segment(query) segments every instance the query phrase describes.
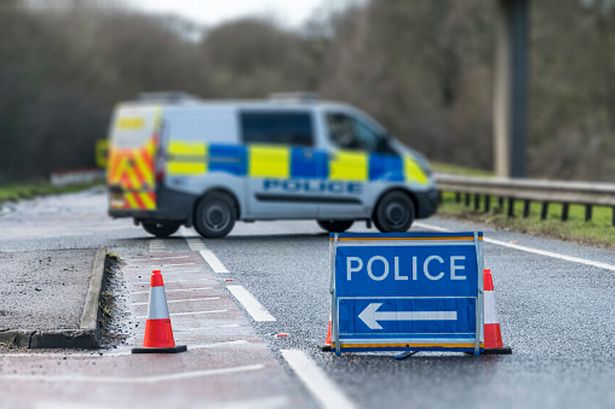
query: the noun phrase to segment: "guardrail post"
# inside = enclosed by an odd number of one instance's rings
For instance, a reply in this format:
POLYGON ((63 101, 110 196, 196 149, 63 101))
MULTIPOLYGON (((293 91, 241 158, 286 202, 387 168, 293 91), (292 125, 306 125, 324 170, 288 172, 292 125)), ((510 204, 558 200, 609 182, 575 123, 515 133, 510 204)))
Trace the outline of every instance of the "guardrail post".
POLYGON ((523 216, 524 218, 528 218, 530 214, 530 209, 531 201, 527 199, 525 201, 524 199, 523 216))
POLYGON ((455 201, 456 203, 460 203, 461 201, 461 193, 459 192, 455 192, 455 201))
POLYGON ((508 200, 508 211, 507 215, 510 219, 511 218, 515 217, 514 207, 515 201, 515 199, 511 197, 509 197, 508 200))
POLYGON ((443 200, 443 192, 440 190, 438 190, 437 193, 437 200, 438 204, 442 204, 443 200))
POLYGON ((499 198, 498 196, 498 206, 500 210, 503 210, 504 206, 504 198, 500 196, 499 198))
POLYGON ((470 202, 471 198, 470 197, 470 193, 466 193, 465 196, 465 206, 468 207, 470 206, 470 202))
POLYGON ((561 220, 563 221, 567 221, 569 217, 569 203, 563 203, 562 206, 561 220))
MULTIPOLYGON (((491 196, 489 195, 485 195, 484 200, 484 212, 489 214, 491 202, 491 196)), ((615 208, 614 210, 614 215, 615 213, 615 208)))
POLYGON ((615 207, 613 207, 612 210, 612 226, 614 226, 615 228, 615 207))
POLYGON ((592 205, 590 204, 586 204, 585 207, 585 220, 586 222, 591 220, 592 218, 592 205))
POLYGON ((480 209, 480 194, 476 193, 474 195, 474 210, 477 211, 480 209))
POLYGON ((542 203, 541 212, 541 220, 546 220, 548 215, 548 212, 549 202, 544 202, 542 203))

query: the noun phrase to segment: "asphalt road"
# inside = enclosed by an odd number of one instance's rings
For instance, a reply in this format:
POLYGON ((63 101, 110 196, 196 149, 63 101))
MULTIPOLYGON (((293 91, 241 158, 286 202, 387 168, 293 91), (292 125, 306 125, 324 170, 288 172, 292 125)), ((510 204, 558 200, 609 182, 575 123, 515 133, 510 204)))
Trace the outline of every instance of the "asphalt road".
MULTIPOLYGON (((129 267, 142 257, 175 257, 207 253, 186 279, 209 279, 218 297, 230 312, 238 331, 227 328, 201 339, 198 334, 176 338, 194 343, 247 341, 268 370, 252 373, 235 395, 227 390, 216 400, 216 391, 201 387, 212 379, 191 379, 188 385, 176 385, 173 396, 173 404, 213 402, 248 408, 250 387, 259 391, 255 407, 316 406, 381 408, 488 408, 529 407, 552 408, 615 408, 615 251, 492 229, 437 217, 419 223, 412 229, 484 230, 487 241, 484 247, 485 265, 493 270, 499 313, 505 341, 514 349, 513 355, 472 357, 455 354, 419 354, 403 361, 395 361, 390 354, 348 354, 341 357, 321 352, 329 311, 327 253, 327 237, 314 222, 264 222, 238 225, 229 237, 223 240, 202 240, 191 230, 183 229, 178 237, 154 241, 128 220, 111 220, 106 217, 104 193, 89 192, 24 202, 0 217, 0 251, 16 251, 108 247, 129 262, 123 272, 129 282, 134 278, 129 267), (240 286, 257 301, 256 307, 248 301, 238 302, 226 287, 240 286), (264 382, 267 377, 277 382, 264 382)), ((207 354, 160 367, 154 358, 138 361, 146 371, 150 365, 159 372, 193 371, 210 366, 212 358, 220 365, 254 364, 255 356, 233 343, 233 350, 211 348, 207 354)), ((25 353, 26 357, 2 356, 0 384, 28 383, 28 372, 18 372, 25 358, 33 366, 40 362, 43 376, 51 359, 25 353), (16 371, 24 378, 5 377, 16 371)), ((176 329, 181 325, 210 325, 215 318, 204 316, 184 324, 178 319, 176 329)), ((131 389, 121 389, 124 404, 142 395, 131 389)), ((122 365, 114 364, 114 375, 136 376, 122 365)), ((37 388, 10 388, 15 393, 29 389, 31 399, 36 400, 37 388)), ((65 366, 71 374, 81 371, 80 366, 65 366)), ((79 393, 70 393, 70 400, 79 400, 79 393)), ((71 387, 57 384, 56 392, 71 387)), ((365 230, 360 223, 352 231, 365 230)), ((138 331, 130 342, 140 339, 138 331)), ((107 365, 102 356, 99 365, 107 365)), ((41 379, 32 377, 33 385, 41 379)))

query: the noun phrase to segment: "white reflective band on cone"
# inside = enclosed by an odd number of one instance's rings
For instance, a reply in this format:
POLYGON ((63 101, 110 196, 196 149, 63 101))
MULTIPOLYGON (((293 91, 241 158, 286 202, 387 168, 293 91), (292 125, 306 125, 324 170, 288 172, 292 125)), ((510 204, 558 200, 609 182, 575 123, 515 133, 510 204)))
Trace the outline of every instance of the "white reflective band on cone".
POLYGON ((169 318, 169 314, 167 306, 167 302, 165 293, 163 285, 150 288, 149 302, 148 306, 147 319, 164 319, 169 318))
POLYGON ((484 324, 499 324, 497 313, 496 303, 495 298, 495 291, 484 291, 484 324))

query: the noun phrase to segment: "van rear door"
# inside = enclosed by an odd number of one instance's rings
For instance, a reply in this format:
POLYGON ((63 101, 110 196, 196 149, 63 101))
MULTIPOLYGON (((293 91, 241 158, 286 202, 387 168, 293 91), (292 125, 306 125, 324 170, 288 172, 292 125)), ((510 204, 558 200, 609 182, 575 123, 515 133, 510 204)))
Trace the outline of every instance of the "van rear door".
POLYGON ((161 125, 161 108, 153 106, 135 106, 121 105, 115 112, 110 135, 110 147, 107 174, 107 182, 110 192, 110 210, 119 211, 152 211, 156 209, 156 157, 161 125))

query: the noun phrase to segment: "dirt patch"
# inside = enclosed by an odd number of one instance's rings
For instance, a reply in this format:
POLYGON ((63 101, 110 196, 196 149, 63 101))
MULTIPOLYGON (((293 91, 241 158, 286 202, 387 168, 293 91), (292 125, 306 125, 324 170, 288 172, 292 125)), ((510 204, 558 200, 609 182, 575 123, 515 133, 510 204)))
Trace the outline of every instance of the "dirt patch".
POLYGON ((111 254, 107 256, 105 263, 105 272, 102 289, 99 300, 99 331, 100 343, 102 348, 113 348, 125 342, 132 335, 131 324, 131 313, 128 307, 128 292, 127 285, 121 270, 124 263, 116 256, 111 254))

